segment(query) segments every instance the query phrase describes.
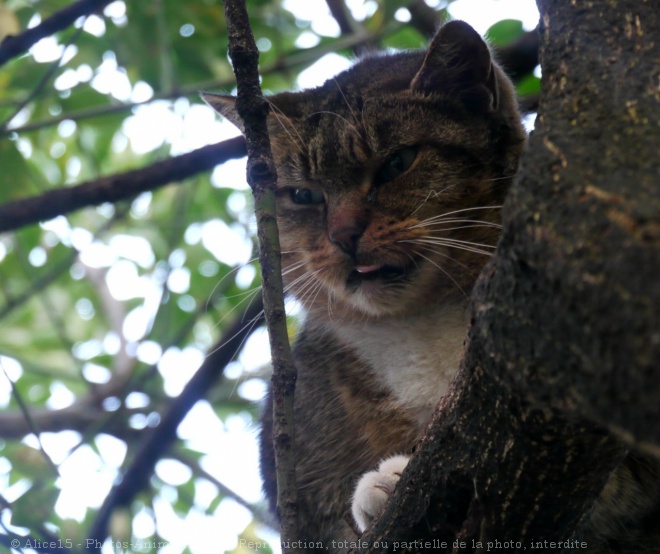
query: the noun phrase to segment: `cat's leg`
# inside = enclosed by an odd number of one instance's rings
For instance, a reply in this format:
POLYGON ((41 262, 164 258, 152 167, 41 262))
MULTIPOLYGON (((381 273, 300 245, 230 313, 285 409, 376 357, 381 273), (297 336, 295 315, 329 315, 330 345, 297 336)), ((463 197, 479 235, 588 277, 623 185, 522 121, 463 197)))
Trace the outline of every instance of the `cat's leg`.
POLYGON ((354 493, 352 503, 352 513, 360 532, 364 531, 383 510, 387 501, 409 460, 409 456, 397 455, 383 460, 379 465, 377 470, 366 473, 359 480, 354 493))

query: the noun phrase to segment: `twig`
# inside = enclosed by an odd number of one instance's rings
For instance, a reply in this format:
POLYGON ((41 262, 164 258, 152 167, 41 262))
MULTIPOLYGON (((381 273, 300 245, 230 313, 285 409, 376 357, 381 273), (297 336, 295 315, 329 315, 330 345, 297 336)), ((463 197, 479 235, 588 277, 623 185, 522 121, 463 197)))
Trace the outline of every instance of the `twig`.
MULTIPOLYGON (((123 112, 141 105, 146 105, 158 100, 166 100, 189 96, 198 96, 200 90, 210 90, 223 89, 235 86, 235 79, 229 80, 213 80, 155 94, 152 98, 146 101, 123 103, 63 113, 55 117, 26 124, 19 127, 11 128, 0 132, 0 137, 16 133, 25 133, 56 125, 65 120, 79 121, 91 118, 123 112)), ((325 42, 317 46, 302 51, 298 50, 287 54, 262 70, 262 75, 280 72, 306 65, 315 61, 327 54, 349 48, 355 48, 392 34, 401 28, 401 24, 389 24, 377 32, 371 33, 363 30, 352 35, 343 36, 331 42, 325 42)))
POLYGON ((88 15, 92 13, 100 10, 114 0, 78 0, 78 1, 57 12, 40 24, 18 35, 12 36, 7 36, 0 44, 0 66, 4 65, 7 61, 25 52, 32 46, 42 39, 68 27, 76 21, 79 17, 88 15))
POLYGON ((74 211, 81 208, 130 198, 140 193, 158 188, 169 183, 181 180, 213 167, 228 160, 243 157, 245 153, 245 145, 242 136, 204 147, 188 153, 159 162, 147 167, 89 181, 76 186, 52 190, 35 197, 10 202, 0 206, 0 232, 8 231, 74 211))
POLYGON ((27 423, 31 433, 35 435, 39 445, 39 450, 49 466, 53 471, 54 476, 59 476, 59 469, 44 449, 41 439, 41 432, 36 425, 25 402, 24 401, 14 382, 10 377, 0 360, 0 368, 5 376, 10 385, 12 391, 12 395, 17 403, 23 417, 27 423))
MULTIPOLYGON (((15 296, 5 295, 6 303, 0 307, 0 320, 6 317, 14 310, 33 298, 35 295, 49 286, 63 274, 68 272, 80 253, 73 248, 70 253, 62 260, 52 267, 47 273, 39 275, 30 285, 30 286, 15 296)), ((97 238, 112 227, 115 223, 123 218, 128 212, 128 207, 120 207, 116 209, 115 215, 110 220, 105 222, 94 233, 94 238, 97 238)), ((0 272, 0 280, 3 278, 0 272)))
POLYGON ((215 347, 178 397, 173 400, 158 426, 145 439, 122 476, 122 480, 113 489, 98 512, 94 523, 89 533, 90 544, 99 545, 91 551, 99 551, 107 535, 108 524, 115 508, 128 505, 138 493, 148 486, 149 480, 156 463, 170 447, 176 438, 176 430, 183 419, 196 402, 205 396, 214 384, 219 380, 226 365, 232 360, 245 339, 254 326, 250 323, 245 324, 244 320, 252 321, 259 316, 263 307, 258 302, 248 307, 244 315, 223 333, 219 346, 215 347))
POLYGON ((198 460, 191 456, 179 451, 172 452, 172 457, 177 460, 190 467, 193 472, 214 484, 218 489, 221 495, 228 497, 249 510, 258 521, 276 530, 278 529, 279 525, 270 512, 262 506, 254 504, 248 501, 208 472, 202 468, 198 460))
POLYGON ((245 0, 225 0, 225 11, 229 40, 229 51, 237 81, 238 97, 236 103, 237 111, 244 122, 248 157, 247 177, 255 198, 263 286, 262 293, 273 361, 273 431, 278 493, 278 507, 281 523, 282 540, 285 554, 299 552, 295 542, 298 537, 297 489, 295 475, 295 440, 293 416, 294 412, 293 399, 297 375, 288 341, 281 274, 281 259, 279 239, 275 210, 275 191, 277 179, 267 128, 268 103, 263 98, 259 83, 258 66, 258 51, 250 26, 245 0))
POLYGON ((26 106, 39 96, 45 86, 61 65, 67 51, 68 47, 76 42, 82 32, 82 25, 71 36, 62 49, 62 53, 58 59, 52 63, 39 81, 33 89, 15 108, 11 115, 10 114, 0 126, 0 132, 4 132, 9 124, 18 113, 26 106))
MULTIPOLYGON (((78 251, 73 251, 55 265, 46 273, 38 276, 26 289, 15 296, 7 297, 5 305, 0 306, 0 321, 8 315, 14 310, 33 298, 35 294, 45 289, 62 275, 68 271, 78 255, 78 251)), ((1 211, 3 206, 0 206, 1 211)))

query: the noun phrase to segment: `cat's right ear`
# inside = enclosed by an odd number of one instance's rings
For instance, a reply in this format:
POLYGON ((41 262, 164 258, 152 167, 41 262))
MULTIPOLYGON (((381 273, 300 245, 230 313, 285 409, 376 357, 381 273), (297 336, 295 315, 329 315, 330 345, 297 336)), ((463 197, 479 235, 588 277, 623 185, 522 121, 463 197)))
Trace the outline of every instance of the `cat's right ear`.
POLYGON ((240 117, 236 108, 236 97, 229 95, 222 95, 204 92, 201 95, 204 101, 217 112, 232 123, 244 134, 245 130, 242 118, 240 117))

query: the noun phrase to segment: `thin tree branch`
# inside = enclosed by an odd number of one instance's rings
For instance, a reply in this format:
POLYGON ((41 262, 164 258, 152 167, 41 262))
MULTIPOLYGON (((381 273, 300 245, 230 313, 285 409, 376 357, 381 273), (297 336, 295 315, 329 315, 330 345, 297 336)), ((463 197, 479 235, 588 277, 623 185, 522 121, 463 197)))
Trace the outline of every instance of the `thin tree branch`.
POLYGON ((172 445, 176 438, 176 430, 183 419, 196 402, 206 396, 213 385, 221 378, 224 368, 235 356, 245 340, 259 320, 263 308, 259 301, 249 306, 243 316, 227 329, 218 344, 213 349, 179 396, 172 401, 157 427, 147 436, 123 474, 121 482, 114 487, 99 510, 89 534, 90 543, 95 545, 92 551, 99 551, 108 534, 108 525, 113 512, 116 508, 129 505, 138 493, 147 487, 156 463, 172 445))
POLYGON ((273 514, 264 506, 254 504, 248 501, 208 472, 201 466, 197 459, 182 452, 174 451, 171 456, 189 467, 194 473, 214 484, 218 489, 221 495, 228 497, 247 509, 252 513, 255 519, 275 530, 279 529, 279 524, 274 518, 273 514))
POLYGON ((9 383, 12 391, 12 395, 19 407, 21 415, 27 423, 31 433, 35 435, 39 445, 39 449, 47 464, 52 470, 55 477, 59 477, 59 469, 44 449, 41 439, 41 431, 36 424, 28 408, 14 382, 10 377, 0 360, 0 369, 9 383))
POLYGON ((141 432, 127 428, 126 420, 130 415, 139 414, 146 414, 153 411, 153 407, 134 409, 122 408, 122 419, 115 425, 103 420, 114 413, 103 410, 96 401, 90 401, 92 396, 86 396, 65 408, 54 410, 42 408, 30 410, 31 426, 22 411, 3 411, 0 415, 0 436, 4 439, 20 439, 33 432, 33 426, 40 432, 57 432, 65 430, 75 430, 83 434, 89 428, 96 426, 103 421, 103 432, 127 441, 141 436, 141 432))
POLYGON ((78 0, 78 1, 57 12, 38 25, 15 36, 7 36, 0 44, 0 66, 4 65, 7 61, 25 52, 40 40, 70 26, 80 17, 99 11, 114 0, 78 0))
POLYGON ((220 163, 245 156, 245 143, 241 136, 215 144, 203 147, 191 152, 159 162, 144 168, 97 179, 71 187, 56 189, 31 198, 17 200, 0 206, 0 233, 53 218, 85 207, 97 205, 107 202, 114 202, 133 197, 140 193, 158 188, 167 184, 190 177, 200 172, 211 169, 220 163))
MULTIPOLYGON (((51 118, 0 131, 0 137, 10 135, 14 133, 25 133, 30 132, 58 124, 65 120, 79 121, 91 118, 123 112, 141 105, 147 105, 158 100, 167 100, 190 96, 198 96, 200 90, 211 90, 224 89, 235 86, 235 79, 214 80, 183 87, 158 93, 147 101, 116 104, 65 113, 51 118)), ((297 50, 287 54, 263 69, 261 73, 265 75, 305 66, 316 61, 327 54, 350 48, 356 48, 388 35, 400 29, 401 24, 389 24, 379 31, 372 33, 362 30, 352 35, 343 36, 331 42, 325 42, 317 46, 302 51, 297 50)))
POLYGON ((251 30, 249 18, 244 0, 225 0, 225 11, 229 40, 229 51, 237 81, 238 95, 236 103, 237 110, 245 125, 246 142, 248 151, 248 181, 253 190, 257 221, 263 286, 262 291, 273 362, 273 436, 276 461, 277 485, 277 504, 281 521, 283 548, 285 554, 299 552, 296 541, 299 536, 297 492, 295 470, 294 395, 297 374, 288 339, 283 294, 280 247, 275 207, 275 191, 277 183, 277 176, 271 150, 267 126, 268 103, 264 99, 259 85, 258 64, 259 53, 251 30))
MULTIPOLYGON (((71 252, 65 258, 49 269, 47 273, 41 274, 31 283, 29 287, 15 296, 6 295, 6 303, 0 307, 0 321, 17 308, 34 297, 34 295, 45 289, 62 275, 70 270, 71 266, 77 258, 80 253, 76 250, 71 248, 71 252)), ((104 223, 94 234, 94 238, 97 238, 112 227, 115 223, 123 218, 128 212, 128 207, 118 207, 112 219, 104 223)))

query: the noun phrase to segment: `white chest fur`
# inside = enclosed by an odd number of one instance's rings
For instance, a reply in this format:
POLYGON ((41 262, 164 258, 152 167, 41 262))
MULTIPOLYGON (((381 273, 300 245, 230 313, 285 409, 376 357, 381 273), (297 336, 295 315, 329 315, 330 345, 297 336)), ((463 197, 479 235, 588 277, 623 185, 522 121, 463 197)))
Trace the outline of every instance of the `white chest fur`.
POLYGON ((442 395, 446 392, 449 383, 458 369, 467 327, 464 306, 455 306, 408 318, 371 322, 343 324, 335 327, 335 332, 343 343, 352 348, 383 386, 390 391, 399 406, 417 420, 420 425, 425 425, 442 395))

